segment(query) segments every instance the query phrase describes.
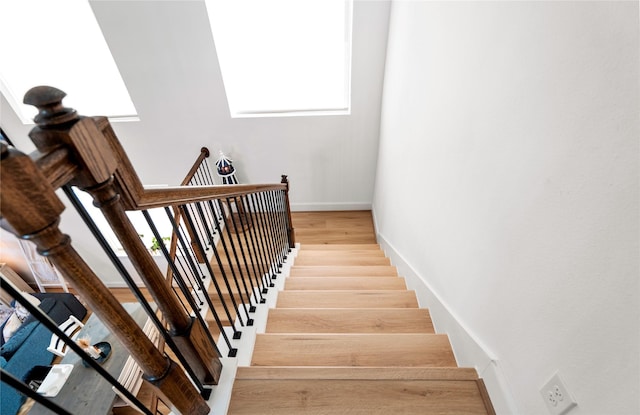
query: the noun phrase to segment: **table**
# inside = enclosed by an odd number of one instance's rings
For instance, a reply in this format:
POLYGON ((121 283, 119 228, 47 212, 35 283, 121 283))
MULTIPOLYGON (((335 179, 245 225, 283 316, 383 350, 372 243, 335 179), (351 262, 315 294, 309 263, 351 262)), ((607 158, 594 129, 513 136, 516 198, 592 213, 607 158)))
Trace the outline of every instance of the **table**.
MULTIPOLYGON (((50 399, 71 413, 80 415, 84 414, 91 415, 110 414, 116 397, 111 384, 93 369, 84 367, 81 359, 73 350, 68 349, 67 355, 58 363, 63 364, 73 364, 74 367, 67 381, 56 397, 50 399)), ((100 341, 108 341, 112 347, 111 355, 101 366, 115 378, 119 377, 129 353, 122 344, 102 323, 96 314, 92 314, 80 331, 78 338, 88 336, 94 344, 100 341)), ((148 317, 139 303, 124 303, 123 306, 139 325, 143 325, 148 317)), ((29 412, 30 415, 48 414, 52 412, 36 402, 29 412)))

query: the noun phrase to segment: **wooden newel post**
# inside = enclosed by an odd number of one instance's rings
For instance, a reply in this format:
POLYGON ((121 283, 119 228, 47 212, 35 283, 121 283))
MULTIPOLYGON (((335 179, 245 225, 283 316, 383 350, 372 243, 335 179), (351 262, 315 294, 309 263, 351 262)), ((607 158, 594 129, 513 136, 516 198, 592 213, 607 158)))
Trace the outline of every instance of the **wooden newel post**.
POLYGON ((29 134, 41 153, 55 146, 64 145, 69 149, 75 162, 79 165, 79 170, 69 183, 75 185, 91 194, 94 200, 94 205, 100 208, 112 229, 127 253, 133 265, 157 304, 169 326, 169 330, 176 345, 201 383, 210 385, 218 382, 222 367, 216 349, 208 343, 206 329, 200 321, 190 316, 184 309, 179 299, 165 282, 164 276, 139 237, 137 231, 128 218, 114 182, 114 175, 118 166, 118 159, 93 118, 79 117, 75 111, 63 107, 62 102, 65 93, 52 87, 36 87, 26 93, 24 103, 36 106, 40 111, 35 120, 38 124, 29 134))
POLYGON ((61 232, 58 225, 64 206, 57 197, 53 188, 31 158, 0 143, 0 174, 3 178, 0 182, 0 215, 2 227, 21 238, 32 241, 37 247, 39 253, 48 257, 106 325, 118 338, 136 360, 159 395, 167 400, 178 412, 186 414, 207 414, 209 409, 206 403, 181 369, 159 351, 101 281, 72 247, 69 236, 61 232))
POLYGON ((285 184, 286 188, 284 194, 286 207, 287 211, 288 225, 288 235, 289 245, 291 249, 295 248, 295 231, 293 227, 291 211, 290 207, 289 194, 289 183, 287 175, 281 175, 281 183, 285 184))

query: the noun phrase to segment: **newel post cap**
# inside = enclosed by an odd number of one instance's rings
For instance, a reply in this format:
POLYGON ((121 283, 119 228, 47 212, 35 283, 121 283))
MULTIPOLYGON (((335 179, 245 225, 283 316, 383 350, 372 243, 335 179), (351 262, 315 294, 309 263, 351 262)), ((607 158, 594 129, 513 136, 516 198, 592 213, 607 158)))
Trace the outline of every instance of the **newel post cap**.
POLYGON ((40 127, 52 126, 62 124, 79 118, 75 109, 63 107, 62 100, 66 95, 66 92, 50 86, 36 86, 27 91, 23 99, 23 103, 37 107, 39 111, 34 120, 40 127))

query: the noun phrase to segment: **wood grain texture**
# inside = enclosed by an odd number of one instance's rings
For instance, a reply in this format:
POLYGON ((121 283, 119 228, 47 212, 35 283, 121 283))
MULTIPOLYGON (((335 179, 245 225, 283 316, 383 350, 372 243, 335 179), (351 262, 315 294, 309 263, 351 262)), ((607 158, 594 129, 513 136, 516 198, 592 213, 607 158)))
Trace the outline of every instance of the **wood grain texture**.
POLYGON ((339 211, 335 212, 292 212, 292 221, 296 231, 296 240, 303 245, 308 244, 320 244, 324 245, 339 244, 374 244, 377 242, 373 226, 371 211, 339 211))
POLYGON ((266 333, 435 333, 428 309, 388 309, 373 308, 361 309, 285 309, 277 308, 269 310, 266 333))
POLYGON ((414 293, 406 290, 403 279, 398 277, 396 269, 389 265, 353 265, 365 260, 382 258, 376 244, 362 243, 355 235, 364 234, 367 215, 360 212, 350 219, 357 224, 351 225, 346 212, 339 212, 323 217, 324 212, 294 216, 302 245, 283 290, 279 292, 276 308, 269 311, 265 334, 259 334, 256 340, 251 366, 238 368, 228 414, 407 414, 494 414, 483 384, 473 368, 458 368, 447 335, 435 335, 428 310, 419 308, 414 293), (317 232, 323 239, 305 239, 317 232), (336 262, 343 265, 327 265, 336 262))
POLYGON ((354 247, 350 247, 347 245, 339 245, 344 248, 340 250, 333 249, 329 250, 325 249, 313 250, 306 247, 301 249, 295 259, 316 259, 320 261, 330 258, 345 258, 360 257, 364 258, 377 257, 386 257, 383 251, 379 249, 358 249, 354 247))
POLYGON ((287 379, 297 379, 306 380, 310 379, 341 380, 478 380, 478 374, 474 368, 442 367, 386 367, 382 366, 364 367, 309 367, 265 366, 252 366, 250 367, 241 367, 237 369, 236 379, 248 380, 287 379))
POLYGON ((379 277, 375 278, 367 277, 308 277, 304 278, 290 278, 285 281, 285 290, 365 290, 369 289, 378 290, 406 290, 406 284, 404 278, 394 277, 379 277))
POLYGON ((465 381, 401 380, 297 380, 236 380, 228 414, 233 415, 356 415, 389 414, 422 415, 426 414, 449 415, 464 415, 487 414, 477 383, 471 380, 465 381))
POLYGON ((301 245, 301 252, 312 251, 317 251, 321 250, 325 251, 332 250, 337 251, 350 250, 380 250, 380 246, 376 243, 362 244, 310 244, 306 243, 301 245))
POLYGON ((324 265, 308 266, 295 265, 291 268, 289 278, 302 277, 320 277, 324 276, 331 277, 338 277, 361 276, 367 277, 386 276, 397 276, 397 269, 393 266, 386 265, 378 266, 326 266, 324 265))
POLYGON ((295 258, 294 265, 307 266, 319 265, 324 266, 330 265, 347 266, 387 265, 391 265, 390 261, 387 257, 373 256, 361 256, 357 255, 351 256, 323 256, 309 257, 304 255, 295 258))
POLYGON ((436 367, 457 367, 447 335, 429 334, 257 334, 251 365, 256 366, 372 366, 415 367, 419 366, 436 367))
POLYGON ((279 308, 418 308, 417 299, 413 291, 384 290, 347 290, 343 291, 333 290, 318 291, 312 290, 287 290, 279 293, 276 305, 279 308))

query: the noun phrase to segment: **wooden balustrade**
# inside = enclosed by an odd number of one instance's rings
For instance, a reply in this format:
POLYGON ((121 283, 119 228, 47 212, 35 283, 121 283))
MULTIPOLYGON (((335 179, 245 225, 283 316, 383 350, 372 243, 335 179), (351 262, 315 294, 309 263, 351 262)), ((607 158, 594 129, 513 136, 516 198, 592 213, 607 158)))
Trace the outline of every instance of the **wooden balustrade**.
POLYGON ((205 328, 187 314, 174 293, 167 289, 163 276, 141 241, 125 214, 125 206, 138 199, 144 191, 127 157, 119 158, 112 130, 104 121, 78 116, 75 110, 63 107, 64 92, 50 87, 35 87, 25 95, 25 103, 34 105, 40 110, 35 119, 37 125, 29 134, 37 149, 30 157, 1 144, 1 190, 0 213, 3 227, 21 238, 30 240, 36 244, 40 253, 47 256, 101 319, 126 347, 145 373, 145 378, 177 412, 187 414, 205 414, 209 412, 208 406, 181 368, 167 358, 151 344, 138 325, 131 319, 108 289, 71 246, 70 238, 58 229, 59 216, 65 207, 55 194, 55 189, 66 184, 75 185, 91 193, 120 240, 168 323, 175 342, 201 381, 206 384, 216 383, 222 368, 217 353, 206 341, 205 328))
MULTIPOLYGON (((198 388, 217 383, 222 369, 217 349, 202 319, 189 315, 168 280, 150 255, 127 216, 126 211, 165 207, 171 207, 178 220, 179 206, 214 200, 239 200, 244 204, 244 197, 260 193, 268 196, 250 200, 261 210, 270 210, 263 203, 278 205, 278 213, 263 222, 263 226, 277 228, 283 231, 277 239, 258 249, 251 238, 252 252, 266 259, 268 251, 275 261, 270 267, 282 262, 287 248, 295 245, 288 194, 289 183, 285 175, 280 184, 252 184, 180 186, 148 189, 144 187, 106 117, 82 117, 61 103, 66 93, 51 87, 35 87, 26 94, 25 103, 36 106, 39 112, 35 119, 37 124, 29 134, 37 149, 29 156, 2 144, 0 220, 3 227, 21 238, 33 241, 41 254, 48 257, 100 318, 125 346, 144 372, 144 377, 154 388, 162 400, 170 404, 175 412, 186 414, 206 414, 209 409, 198 388), (58 228, 59 217, 65 207, 55 194, 55 190, 66 185, 76 186, 92 195, 96 207, 100 208, 162 314, 174 347, 192 378, 154 346, 98 277, 75 251, 68 236, 58 228)), ((199 164, 209 155, 204 147, 189 175, 194 174, 199 164)), ((261 287, 260 274, 269 272, 264 264, 259 273, 254 269, 255 287, 261 287)), ((194 249, 199 261, 206 261, 203 249, 194 249)), ((191 224, 186 226, 191 238, 197 237, 191 224)), ((176 241, 172 241, 171 252, 176 252, 176 241)))

